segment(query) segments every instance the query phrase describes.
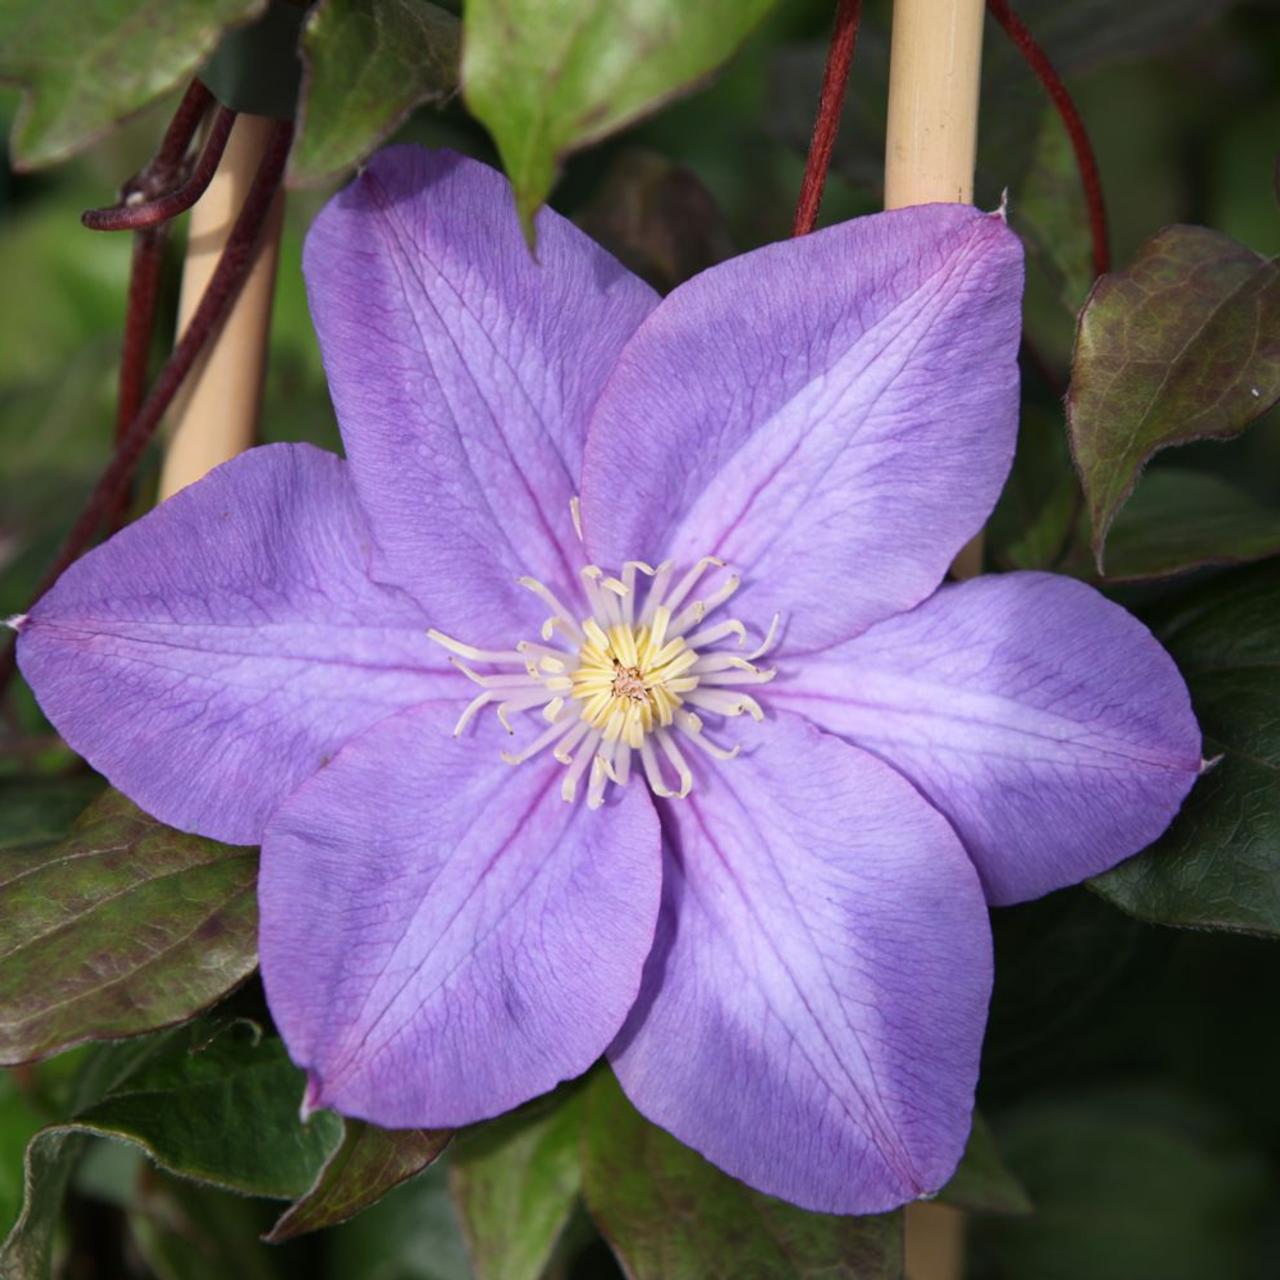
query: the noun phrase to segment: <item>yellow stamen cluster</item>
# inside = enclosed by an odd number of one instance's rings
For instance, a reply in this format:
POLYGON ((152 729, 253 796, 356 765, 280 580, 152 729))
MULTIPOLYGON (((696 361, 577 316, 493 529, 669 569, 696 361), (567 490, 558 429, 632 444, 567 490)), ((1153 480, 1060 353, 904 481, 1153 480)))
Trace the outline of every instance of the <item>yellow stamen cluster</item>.
POLYGON ((513 734, 512 713, 539 711, 547 727, 518 752, 502 752, 507 763, 518 765, 547 750, 567 768, 560 793, 571 802, 586 777, 588 806, 602 805, 607 783, 626 784, 635 757, 652 792, 663 797, 687 796, 694 776, 681 744, 693 745, 716 759, 731 759, 739 748, 725 748, 707 739, 699 711, 727 718, 745 714, 762 719, 762 708, 741 687, 769 682, 776 672, 754 665, 771 648, 779 619, 775 617, 762 646, 746 657, 715 647, 730 639, 740 647, 747 631, 736 618, 704 626, 704 619, 727 601, 740 587, 738 576, 728 573, 711 592, 689 599, 710 568, 723 569, 722 561, 707 556, 677 579, 670 561, 653 568, 637 560, 626 563, 620 578, 606 577, 596 565, 582 568, 580 578, 587 616, 569 610, 546 585, 528 577, 519 581, 545 603, 551 613, 542 627, 541 641, 522 640, 511 650, 483 650, 432 630, 427 634, 453 655, 451 660, 482 689, 463 712, 454 732, 460 734, 479 709, 494 702, 500 723, 513 734), (462 660, 499 667, 491 674, 476 671, 462 660), (641 574, 650 580, 647 591, 637 589, 641 574))
POLYGON ((591 617, 581 625, 586 638, 579 651, 579 666, 572 676, 571 695, 582 702, 581 715, 592 727, 601 731, 605 742, 621 741, 637 751, 646 735, 658 728, 672 725, 676 711, 682 704, 681 694, 693 691, 699 683, 697 675, 688 674, 700 657, 681 637, 666 639, 671 617, 669 608, 657 608, 652 625, 637 628, 625 622, 604 629, 591 617))

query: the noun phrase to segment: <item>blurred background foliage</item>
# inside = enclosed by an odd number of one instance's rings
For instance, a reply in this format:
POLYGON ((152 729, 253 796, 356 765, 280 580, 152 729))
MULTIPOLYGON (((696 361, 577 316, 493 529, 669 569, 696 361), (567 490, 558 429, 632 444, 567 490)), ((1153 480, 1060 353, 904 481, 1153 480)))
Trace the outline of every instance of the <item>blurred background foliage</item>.
MULTIPOLYGON (((1133 878, 1076 889, 994 914, 997 979, 979 1101, 1003 1161, 1034 1207, 1030 1214, 974 1214, 969 1231, 969 1275, 981 1280, 1260 1280, 1280 1273, 1280 947, 1233 916, 1224 932, 1173 929, 1133 917, 1159 915, 1133 878)), ((1268 258, 1280 253, 1275 184, 1280 122, 1280 9, 1261 0, 1140 3, 1028 0, 1017 7, 1068 77, 1097 148, 1111 217, 1113 262, 1122 268, 1160 227, 1187 221, 1223 231, 1268 258)), ((115 373, 130 254, 129 239, 82 230, 80 210, 109 203, 120 181, 145 163, 174 105, 166 98, 64 166, 0 178, 0 615, 21 611, 110 453, 115 373)), ((273 1247, 259 1242, 281 1207, 181 1179, 152 1165, 137 1145, 76 1137, 90 1145, 74 1173, 58 1242, 72 1277, 306 1277, 346 1280, 460 1280, 471 1275, 617 1276, 617 1263, 581 1212, 576 1182, 544 1206, 548 1256, 513 1263, 467 1251, 467 1199, 448 1196, 490 1175, 465 1143, 353 1221, 273 1247)), ((700 88, 569 160, 551 201, 663 289, 720 259, 789 234, 833 6, 800 0, 775 9, 725 69, 700 88)), ((1054 564, 1090 577, 1087 523, 1067 452, 1062 409, 1078 310, 1091 283, 1084 213, 1064 135, 1030 75, 993 27, 987 50, 978 196, 991 205, 1007 190, 1012 220, 1030 248, 1026 400, 1017 474, 991 529, 992 567, 1054 564)), ((263 416, 264 438, 340 446, 301 286, 300 245, 307 225, 335 182, 290 191, 263 416)), ((1163 528, 1195 520, 1206 482, 1251 503, 1262 554, 1280 550, 1280 417, 1274 411, 1233 442, 1194 444, 1158 457, 1144 482, 1163 528)), ((0 750, 0 846, 33 830, 22 808, 36 806, 45 836, 59 837, 95 789, 21 693, 0 750)), ((887 4, 869 0, 823 222, 877 209, 887 65, 887 4)), ((66 1114, 68 1092, 96 1049, 84 1048, 0 1076, 0 1229, 18 1215, 23 1149, 39 1127, 66 1114)), ((1280 606, 1273 562, 1111 589, 1156 621, 1208 578, 1280 606)), ((490 137, 458 100, 413 112, 397 135, 497 160, 490 137)), ((1255 837, 1273 898, 1280 821, 1272 808, 1255 837)), ((218 1015, 269 1025, 259 991, 251 982, 218 1015)), ((1150 559, 1143 526, 1116 526, 1114 554, 1150 559)), ((522 1137, 526 1173, 557 1151, 522 1137)), ((0 130, 8 137, 18 94, 0 94, 0 130)), ((154 458, 137 484, 136 508, 150 505, 154 458)), ((160 334, 171 334, 177 293, 173 269, 160 334)), ((885 1259, 850 1274, 891 1275, 885 1259)))

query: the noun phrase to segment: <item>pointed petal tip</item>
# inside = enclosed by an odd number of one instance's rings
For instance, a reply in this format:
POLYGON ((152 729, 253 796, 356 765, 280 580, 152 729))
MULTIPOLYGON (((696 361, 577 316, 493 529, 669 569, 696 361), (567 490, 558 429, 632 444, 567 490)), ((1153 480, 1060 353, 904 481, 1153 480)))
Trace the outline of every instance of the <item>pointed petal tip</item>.
POLYGON ((4 619, 2 625, 15 632, 20 632, 29 620, 30 614, 20 614, 12 615, 4 619))
POLYGON ((307 1083, 299 1109, 299 1119, 305 1125, 316 1111, 327 1109, 329 1104, 324 1095, 324 1084, 320 1078, 315 1072, 309 1071, 307 1075, 307 1083))

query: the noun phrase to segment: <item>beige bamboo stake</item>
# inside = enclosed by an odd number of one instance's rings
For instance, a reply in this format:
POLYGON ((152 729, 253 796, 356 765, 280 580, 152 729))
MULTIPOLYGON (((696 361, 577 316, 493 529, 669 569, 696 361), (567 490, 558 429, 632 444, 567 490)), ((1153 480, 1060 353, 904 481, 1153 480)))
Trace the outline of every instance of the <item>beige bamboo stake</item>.
POLYGON ((906 1207, 904 1224, 905 1280, 960 1280, 964 1273, 966 1219, 962 1212, 947 1205, 929 1202, 917 1202, 906 1207))
MULTIPOLYGON (((249 447, 255 439, 259 414, 283 212, 283 190, 277 194, 263 228, 253 267, 235 304, 219 333, 198 359, 168 416, 168 439, 158 492, 161 500, 203 476, 209 470, 249 447)), ((192 209, 179 305, 178 332, 184 331, 218 261, 277 122, 267 118, 242 114, 236 120, 223 159, 208 189, 192 209)))
MULTIPOLYGON (((984 0, 895 0, 893 14, 885 176, 885 208, 890 209, 925 203, 972 201, 976 151, 984 0)), ((953 570, 957 577, 973 577, 981 569, 982 539, 981 533, 958 554, 953 570)))
MULTIPOLYGON (((894 0, 885 173, 885 207, 890 209, 925 203, 972 201, 976 153, 984 0, 894 0)), ((942 1205, 921 1202, 908 1206, 905 1216, 905 1267, 907 1280, 958 1280, 963 1275, 965 1220, 962 1213, 942 1205)), ((959 577, 975 576, 981 569, 982 539, 981 533, 958 554, 952 571, 959 577)))

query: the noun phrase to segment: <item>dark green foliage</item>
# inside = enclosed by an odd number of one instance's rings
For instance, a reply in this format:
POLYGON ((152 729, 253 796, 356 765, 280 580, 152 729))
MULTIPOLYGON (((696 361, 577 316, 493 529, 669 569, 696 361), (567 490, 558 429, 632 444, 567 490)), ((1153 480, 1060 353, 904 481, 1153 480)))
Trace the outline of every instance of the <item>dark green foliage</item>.
POLYGON ((14 129, 12 150, 15 161, 28 168, 65 159, 191 75, 214 47, 224 29, 262 14, 268 0, 0 0, 0 79, 26 86, 27 97, 14 129))
MULTIPOLYGON (((986 43, 978 193, 989 208, 1009 189, 1008 218, 1029 249, 1022 424, 1011 477, 988 531, 989 568, 1066 571, 1114 594, 1152 626, 1184 670, 1213 764, 1158 844, 1089 885, 994 914, 997 974, 975 1126, 964 1160, 938 1198, 971 1214, 969 1280, 1266 1280, 1280 1240, 1280 1019, 1280 423, 1267 410, 1280 393, 1279 226, 1272 193, 1280 56, 1269 0, 1014 0, 1081 101, 1110 195, 1115 269, 1096 288, 1079 178, 1066 136, 1019 58, 993 23, 986 43)), ((165 829, 82 771, 22 692, 0 732, 0 1059, 25 1064, 0 1079, 0 1275, 8 1280, 116 1273, 176 1280, 585 1280, 589 1277, 896 1280, 902 1269, 902 1215, 863 1220, 808 1215, 732 1181, 635 1112, 605 1067, 512 1114, 462 1132, 388 1132, 326 1113, 299 1120, 304 1075, 288 1059, 254 979, 256 854, 165 829)), ((307 8, 276 0, 269 22, 300 31, 301 85, 261 69, 228 81, 268 0, 0 0, 0 78, 19 87, 0 110, 17 168, 44 166, 96 144, 78 165, 0 187, 0 616, 20 612, 109 452, 115 369, 130 251, 127 237, 91 236, 76 220, 146 161, 164 125, 158 110, 133 127, 121 123, 215 62, 209 81, 237 105, 298 117, 290 182, 330 188, 395 132, 505 161, 527 221, 551 192, 561 209, 664 293, 722 258, 787 234, 811 127, 833 4, 512 1, 322 0, 307 8)), ((288 201, 263 422, 264 438, 339 444, 299 273, 301 240, 322 193, 294 190, 288 201)), ((880 194, 889 5, 868 0, 823 222, 875 209, 880 194)), ((156 349, 168 347, 174 297, 168 290, 156 349)), ((144 472, 134 510, 152 500, 144 472)))
POLYGON ((847 1280, 895 1276, 901 1264, 901 1214, 856 1218, 809 1213, 753 1190, 727 1176, 638 1114, 626 1099, 610 1072, 602 1069, 593 1079, 588 1090, 583 1157, 583 1192, 590 1213, 633 1280, 847 1280))

